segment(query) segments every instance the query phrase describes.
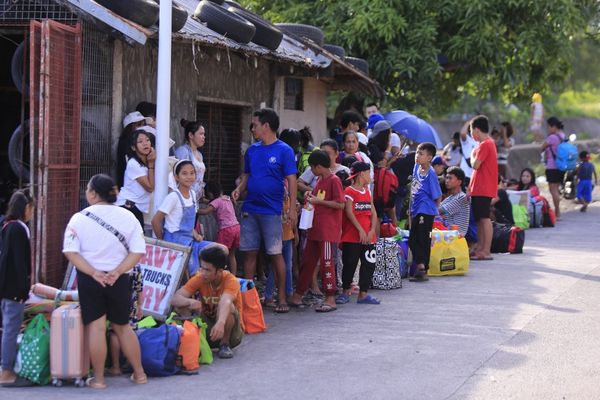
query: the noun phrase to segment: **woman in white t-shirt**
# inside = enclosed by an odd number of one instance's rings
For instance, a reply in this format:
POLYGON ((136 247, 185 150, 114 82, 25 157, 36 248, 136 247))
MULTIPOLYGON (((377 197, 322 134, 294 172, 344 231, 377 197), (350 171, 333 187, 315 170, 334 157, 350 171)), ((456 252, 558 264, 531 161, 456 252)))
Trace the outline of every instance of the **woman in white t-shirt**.
POLYGON ((108 320, 121 345, 122 351, 129 361, 134 371, 130 379, 135 383, 140 384, 148 382, 142 366, 140 348, 137 337, 129 323, 131 304, 131 285, 129 273, 145 253, 146 247, 142 229, 132 214, 126 210, 113 204, 116 200, 117 188, 113 179, 107 175, 99 174, 91 177, 86 192, 86 198, 90 206, 80 212, 73 215, 66 228, 63 245, 63 252, 67 259, 77 268, 77 279, 82 318, 86 331, 94 377, 87 382, 90 387, 101 390, 106 387, 104 380, 104 368, 107 350, 106 335, 106 324, 108 320))
POLYGON ((192 162, 196 173, 195 180, 192 187, 197 199, 203 198, 204 179, 206 168, 200 148, 204 147, 205 139, 205 128, 201 125, 199 121, 189 121, 181 118, 180 124, 184 129, 184 144, 175 150, 175 156, 180 160, 188 160, 192 162))
POLYGON ((152 220, 152 225, 155 235, 159 239, 186 246, 191 246, 192 252, 188 266, 188 270, 191 277, 197 272, 199 267, 199 255, 201 250, 212 242, 204 241, 201 233, 195 230, 195 225, 197 209, 196 195, 191 188, 196 179, 195 169, 191 160, 180 160, 175 164, 173 172, 178 188, 167 195, 152 220))
POLYGON ((132 135, 132 156, 127 163, 124 179, 124 184, 119 193, 117 199, 116 204, 125 208, 134 214, 143 230, 144 224, 143 213, 149 213, 150 197, 154 189, 155 177, 154 173, 156 154, 151 144, 151 139, 149 134, 143 130, 135 130, 132 135))

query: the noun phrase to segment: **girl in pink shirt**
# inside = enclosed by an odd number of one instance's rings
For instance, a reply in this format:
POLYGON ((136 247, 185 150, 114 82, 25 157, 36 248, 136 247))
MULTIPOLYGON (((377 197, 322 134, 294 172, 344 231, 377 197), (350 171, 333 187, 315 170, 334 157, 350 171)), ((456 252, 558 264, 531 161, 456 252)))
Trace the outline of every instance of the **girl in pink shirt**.
POLYGON ((237 264, 235 255, 236 251, 240 244, 240 226, 236 217, 234 205, 231 198, 223 194, 220 184, 216 182, 208 182, 204 189, 205 198, 209 200, 210 202, 207 208, 199 209, 197 214, 204 215, 215 213, 218 229, 216 242, 223 244, 229 249, 229 262, 230 272, 235 276, 237 271, 237 264))

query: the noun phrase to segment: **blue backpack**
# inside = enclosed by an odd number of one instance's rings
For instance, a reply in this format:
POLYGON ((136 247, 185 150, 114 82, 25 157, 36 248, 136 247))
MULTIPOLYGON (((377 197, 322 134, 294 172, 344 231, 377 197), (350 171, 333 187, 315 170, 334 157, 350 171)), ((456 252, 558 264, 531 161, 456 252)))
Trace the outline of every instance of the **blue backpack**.
POLYGON ((556 154, 553 153, 555 160, 557 168, 561 171, 568 171, 576 169, 577 165, 578 155, 578 150, 576 146, 567 139, 565 139, 558 145, 556 154))
POLYGON ((159 327, 141 330, 138 337, 141 349, 142 363, 145 372, 148 376, 157 377, 171 376, 180 371, 177 365, 178 352, 180 344, 180 334, 177 327, 172 325, 163 325, 159 327))

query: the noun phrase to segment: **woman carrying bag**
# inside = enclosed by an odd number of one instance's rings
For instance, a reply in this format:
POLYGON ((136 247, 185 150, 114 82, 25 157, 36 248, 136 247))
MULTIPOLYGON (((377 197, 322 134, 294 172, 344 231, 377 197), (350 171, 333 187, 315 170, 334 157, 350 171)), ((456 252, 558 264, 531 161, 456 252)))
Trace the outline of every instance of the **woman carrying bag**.
POLYGON ((11 384, 17 379, 16 375, 13 371, 17 353, 17 337, 23 320, 25 303, 28 296, 31 279, 31 265, 30 232, 26 224, 33 216, 33 200, 27 191, 17 191, 11 197, 9 201, 6 220, 3 224, 1 234, 2 238, 0 252, 0 280, 1 318, 3 330, 1 346, 1 361, 2 371, 0 375, 0 384, 11 384))
POLYGON ((145 241, 141 227, 132 213, 114 205, 117 195, 117 188, 113 179, 105 174, 97 174, 90 179, 86 192, 86 198, 90 206, 72 217, 65 231, 63 251, 66 257, 77 269, 78 288, 82 317, 86 330, 94 376, 87 381, 88 385, 95 389, 105 389, 104 368, 107 353, 106 336, 106 320, 110 321, 113 330, 120 342, 122 351, 130 363, 134 371, 130 378, 136 385, 148 382, 142 366, 140 348, 137 337, 128 322, 131 305, 131 290, 129 273, 145 253, 145 241))

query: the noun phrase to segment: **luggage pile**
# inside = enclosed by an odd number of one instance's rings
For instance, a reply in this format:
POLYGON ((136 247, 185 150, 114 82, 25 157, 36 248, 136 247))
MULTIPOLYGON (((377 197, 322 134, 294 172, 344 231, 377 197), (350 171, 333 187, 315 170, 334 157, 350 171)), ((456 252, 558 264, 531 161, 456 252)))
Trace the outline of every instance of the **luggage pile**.
MULTIPOLYGON (((77 290, 62 290, 41 284, 34 284, 31 289, 29 304, 26 308, 28 315, 36 314, 27 325, 20 343, 15 370, 19 377, 27 379, 31 384, 61 386, 66 382, 71 382, 77 387, 84 387, 90 372, 90 356, 80 309, 77 290)), ((201 364, 213 364, 213 354, 207 338, 207 325, 200 316, 181 317, 173 313, 160 325, 152 316, 147 316, 138 323, 138 338, 141 350, 142 364, 147 375, 153 377, 162 377, 177 374, 197 374, 201 364)), ((266 331, 266 326, 259 297, 253 282, 248 280, 240 279, 242 295, 245 333, 257 333, 266 331)))

